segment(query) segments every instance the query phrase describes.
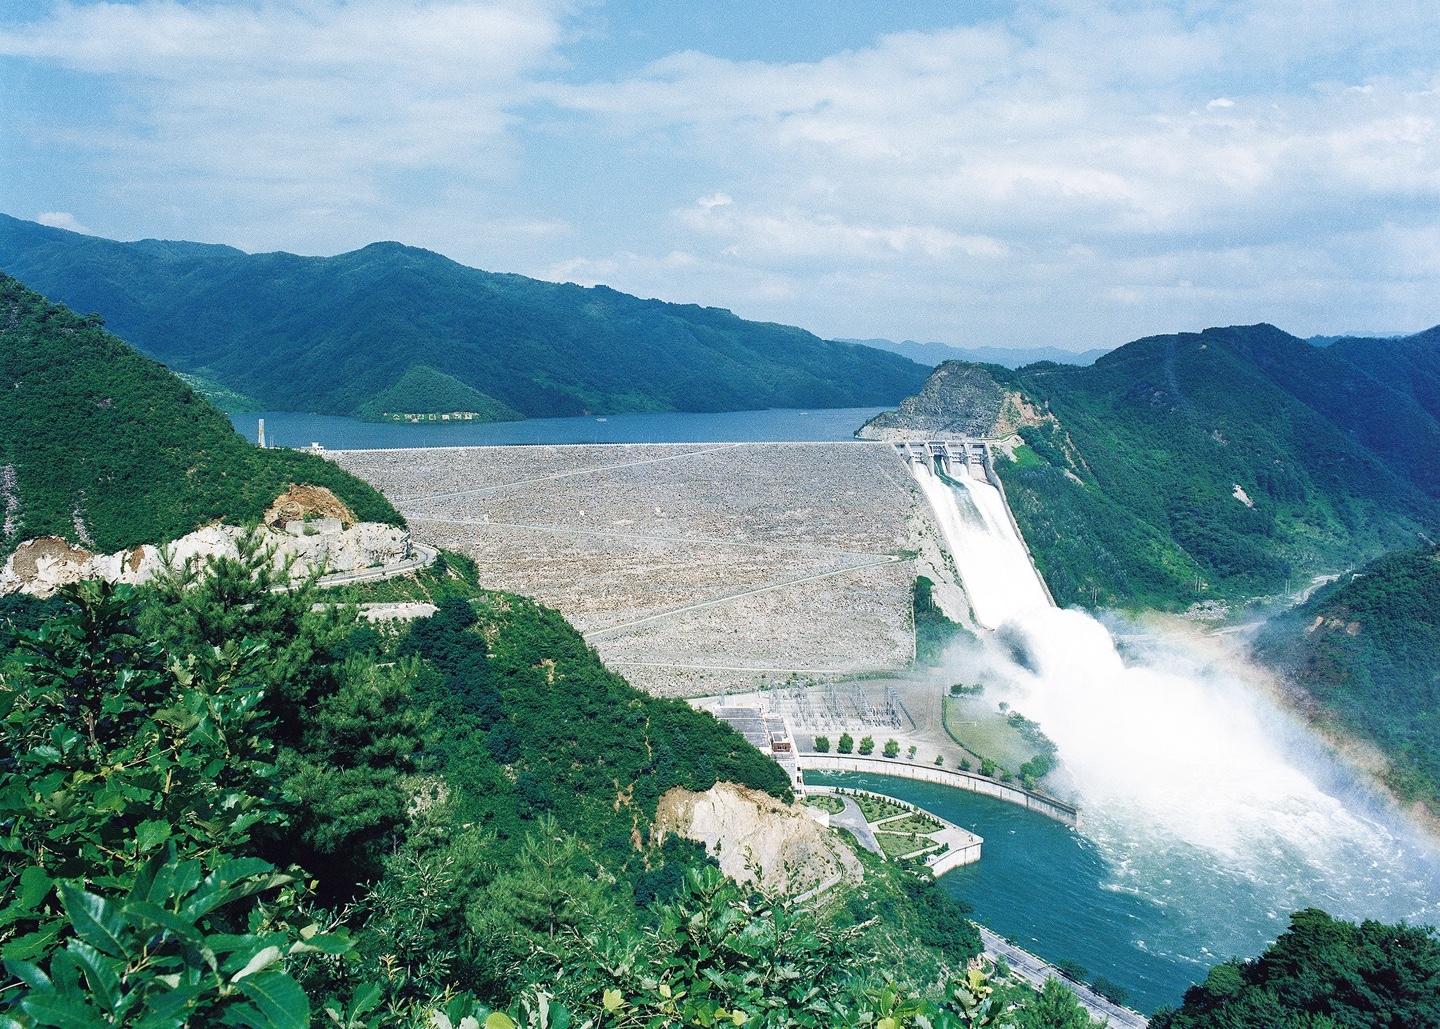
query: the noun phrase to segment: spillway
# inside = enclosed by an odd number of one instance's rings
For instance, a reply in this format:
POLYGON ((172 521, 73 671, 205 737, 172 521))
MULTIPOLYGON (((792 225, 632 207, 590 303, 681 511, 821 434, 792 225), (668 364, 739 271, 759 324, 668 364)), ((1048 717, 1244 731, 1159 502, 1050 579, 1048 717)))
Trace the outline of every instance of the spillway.
POLYGON ((992 631, 1029 608, 1049 606, 1049 598, 1012 523, 1003 497, 992 483, 974 478, 964 464, 954 468, 953 475, 918 460, 910 463, 911 471, 931 508, 967 592, 976 621, 992 631))
MULTIPOLYGON (((937 457, 938 470, 917 459, 909 462, 954 560, 977 622, 992 632, 952 653, 953 673, 944 682, 983 680, 990 710, 1000 701, 1036 721, 1057 745, 1061 766, 1048 782, 1084 807, 1085 840, 1100 858, 1102 889, 1140 897, 1144 913, 1106 931, 1150 956, 1114 971, 1134 978, 1161 959, 1204 974, 1204 967, 1234 953, 1254 954, 1282 930, 1289 912, 1314 904, 1342 917, 1435 922, 1440 894, 1440 866, 1433 844, 1395 820, 1302 724, 1275 703, 1241 662, 1220 662, 1187 639, 1135 632, 1123 651, 1105 625, 1084 611, 1053 607, 1009 516, 1002 493, 952 464, 952 475, 937 457)), ((1037 923, 1006 913, 1018 935, 1042 932, 1037 923)))

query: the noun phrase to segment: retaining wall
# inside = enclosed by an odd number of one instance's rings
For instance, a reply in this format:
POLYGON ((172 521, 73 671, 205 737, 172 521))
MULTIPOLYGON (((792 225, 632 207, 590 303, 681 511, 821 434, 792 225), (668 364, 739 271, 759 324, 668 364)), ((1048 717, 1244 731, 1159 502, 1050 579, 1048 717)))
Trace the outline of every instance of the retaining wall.
POLYGON ((978 774, 894 759, 806 753, 801 753, 796 756, 801 770, 867 773, 907 778, 934 783, 985 795, 1026 808, 1077 829, 1081 827, 1081 812, 1078 808, 978 774))

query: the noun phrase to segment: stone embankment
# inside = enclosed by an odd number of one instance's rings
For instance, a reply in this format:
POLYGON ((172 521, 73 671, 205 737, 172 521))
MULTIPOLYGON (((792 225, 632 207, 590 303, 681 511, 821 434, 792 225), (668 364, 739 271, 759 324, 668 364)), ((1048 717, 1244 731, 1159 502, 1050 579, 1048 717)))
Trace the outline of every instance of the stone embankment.
POLYGON ((1073 991, 1082 1006, 1097 1020, 1108 1020, 1108 1026, 1128 1029, 1148 1029, 1148 1019, 1134 1010, 1115 1004, 1086 985, 1069 978, 1058 969, 1032 954, 1006 941, 984 927, 978 925, 986 955, 992 960, 1003 959, 1012 970, 1028 982, 1040 989, 1048 979, 1056 979, 1073 991))
POLYGON ((802 771, 851 772, 892 776, 934 783, 985 795, 1026 808, 1077 829, 1081 828, 1081 810, 1056 800, 978 774, 898 759, 893 759, 810 753, 799 753, 797 760, 802 771))

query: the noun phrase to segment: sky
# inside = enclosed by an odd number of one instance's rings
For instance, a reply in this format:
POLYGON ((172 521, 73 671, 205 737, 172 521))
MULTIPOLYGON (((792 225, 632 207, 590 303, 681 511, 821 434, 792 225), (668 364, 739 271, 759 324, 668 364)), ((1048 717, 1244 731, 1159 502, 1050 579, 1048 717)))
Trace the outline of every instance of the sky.
POLYGON ((385 238, 431 249, 468 265, 731 309, 742 316, 800 325, 827 337, 887 337, 999 346, 1109 347, 1147 334, 1268 321, 1298 335, 1413 332, 1440 322, 1440 7, 1434 0, 1360 4, 1320 0, 1052 2, 505 0, 272 0, 109 3, 0 0, 0 212, 115 239, 186 238, 256 250, 334 255, 385 238))

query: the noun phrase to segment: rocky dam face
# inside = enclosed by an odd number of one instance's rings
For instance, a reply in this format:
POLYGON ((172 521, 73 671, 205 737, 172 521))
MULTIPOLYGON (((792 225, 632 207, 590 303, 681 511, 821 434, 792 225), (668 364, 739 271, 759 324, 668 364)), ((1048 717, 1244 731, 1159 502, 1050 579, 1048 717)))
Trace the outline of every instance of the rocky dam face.
POLYGON ((583 631, 608 665, 653 693, 675 696, 709 695, 800 678, 822 679, 901 670, 915 654, 910 598, 917 574, 937 582, 937 599, 952 618, 963 619, 968 611, 924 497, 891 445, 860 442, 542 446, 336 452, 338 463, 384 491, 404 513, 417 540, 467 554, 476 561, 484 584, 536 597, 559 610, 583 631))

